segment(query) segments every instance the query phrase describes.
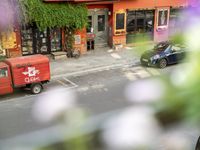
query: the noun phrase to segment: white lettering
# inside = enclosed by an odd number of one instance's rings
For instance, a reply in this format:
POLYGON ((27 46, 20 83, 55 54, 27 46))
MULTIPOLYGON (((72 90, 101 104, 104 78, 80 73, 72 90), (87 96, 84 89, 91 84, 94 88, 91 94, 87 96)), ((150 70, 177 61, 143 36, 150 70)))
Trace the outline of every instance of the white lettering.
POLYGON ((24 81, 27 83, 35 82, 36 81, 40 81, 40 78, 38 77, 26 77, 24 81))

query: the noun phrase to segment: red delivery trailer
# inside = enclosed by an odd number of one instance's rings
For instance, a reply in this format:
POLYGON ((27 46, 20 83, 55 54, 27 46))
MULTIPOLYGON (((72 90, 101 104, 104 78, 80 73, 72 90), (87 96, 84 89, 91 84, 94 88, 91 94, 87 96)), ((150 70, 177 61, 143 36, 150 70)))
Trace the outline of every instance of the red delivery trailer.
POLYGON ((33 94, 37 94, 41 92, 43 88, 43 84, 48 82, 50 79, 50 69, 49 60, 47 56, 42 55, 38 54, 39 55, 25 56, 15 58, 11 58, 7 59, 2 62, 0 62, 0 95, 11 93, 12 93, 14 88, 25 87, 25 88, 29 88, 33 94))

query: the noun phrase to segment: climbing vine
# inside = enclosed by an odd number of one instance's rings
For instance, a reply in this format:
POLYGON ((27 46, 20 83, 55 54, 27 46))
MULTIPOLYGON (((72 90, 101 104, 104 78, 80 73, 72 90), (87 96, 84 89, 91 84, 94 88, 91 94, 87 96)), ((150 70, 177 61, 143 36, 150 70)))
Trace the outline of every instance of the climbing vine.
POLYGON ((45 3, 41 1, 43 0, 19 0, 21 9, 22 15, 25 20, 25 22, 29 22, 30 23, 34 22, 36 25, 40 30, 44 30, 47 28, 62 27, 73 28, 74 30, 83 28, 87 23, 87 9, 85 4, 80 4, 60 3, 45 3))

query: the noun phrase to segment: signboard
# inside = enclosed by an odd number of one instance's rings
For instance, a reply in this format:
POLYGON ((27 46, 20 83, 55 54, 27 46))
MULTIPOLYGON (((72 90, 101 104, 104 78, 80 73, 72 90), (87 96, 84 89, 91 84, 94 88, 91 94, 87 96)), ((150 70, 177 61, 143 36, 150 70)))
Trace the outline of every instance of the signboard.
POLYGON ((124 25, 125 21, 125 13, 117 13, 116 16, 116 30, 124 29, 125 27, 125 23, 124 25))
POLYGON ((6 56, 6 50, 4 49, 2 49, 1 45, 0 48, 0 56, 6 56))
POLYGON ((124 10, 117 10, 119 11, 115 12, 115 16, 114 21, 115 19, 114 26, 114 30, 115 30, 114 34, 117 35, 122 35, 126 33, 126 11, 124 10))
POLYGON ((81 44, 81 35, 74 35, 75 43, 75 45, 81 44))
POLYGON ((3 32, 2 34, 1 32, 2 37, 1 41, 2 39, 1 43, 2 41, 2 48, 4 49, 8 49, 16 47, 16 33, 15 32, 7 33, 3 32))

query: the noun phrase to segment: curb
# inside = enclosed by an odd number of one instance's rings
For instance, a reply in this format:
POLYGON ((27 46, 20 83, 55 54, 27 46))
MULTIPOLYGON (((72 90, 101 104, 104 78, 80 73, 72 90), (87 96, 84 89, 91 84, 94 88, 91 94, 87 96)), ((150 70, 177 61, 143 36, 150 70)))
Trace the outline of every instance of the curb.
POLYGON ((78 76, 91 73, 103 71, 105 70, 116 69, 124 67, 129 68, 127 67, 132 67, 137 66, 141 63, 138 61, 137 61, 133 63, 122 64, 118 64, 105 66, 97 67, 85 70, 78 71, 70 73, 65 73, 57 75, 53 75, 52 74, 51 79, 61 78, 62 77, 78 76))

